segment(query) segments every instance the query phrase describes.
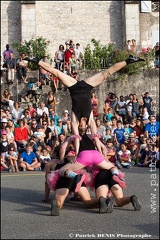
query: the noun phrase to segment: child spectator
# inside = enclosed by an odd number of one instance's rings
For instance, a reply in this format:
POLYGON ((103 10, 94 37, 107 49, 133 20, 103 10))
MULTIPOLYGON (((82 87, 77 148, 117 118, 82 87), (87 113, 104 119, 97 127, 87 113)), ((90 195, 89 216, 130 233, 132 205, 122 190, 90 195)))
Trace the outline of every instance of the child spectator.
POLYGON ((122 129, 122 121, 118 120, 117 123, 117 127, 114 131, 114 140, 117 147, 117 150, 119 150, 119 145, 123 143, 124 143, 125 139, 124 133, 125 131, 123 127, 122 129))
POLYGON ((4 159, 5 159, 5 155, 8 150, 8 145, 9 145, 7 137, 7 133, 6 130, 2 130, 1 132, 0 147, 0 153, 3 158, 4 159))
POLYGON ((41 170, 45 170, 46 163, 51 161, 50 153, 49 152, 47 148, 48 147, 43 147, 41 153, 39 157, 39 160, 41 164, 41 170))
POLYGON ((34 171, 41 170, 40 166, 42 165, 39 163, 35 154, 33 151, 33 147, 29 144, 26 145, 26 150, 23 151, 20 158, 20 162, 19 166, 24 169, 22 170, 25 171, 27 170, 30 171, 34 171))
POLYGON ((157 155, 155 148, 155 144, 148 144, 147 148, 148 146, 148 152, 147 150, 146 155, 144 161, 143 166, 147 167, 151 167, 153 162, 154 164, 156 160, 156 153, 157 155))
POLYGON ((122 166, 123 167, 130 168, 131 166, 131 153, 127 148, 127 144, 123 143, 120 145, 120 151, 118 151, 117 156, 118 160, 122 166))
POLYGON ((6 160, 8 161, 8 165, 10 169, 9 172, 19 172, 17 161, 18 161, 18 155, 15 148, 13 143, 11 143, 10 145, 9 143, 8 150, 5 155, 6 160))
POLYGON ((106 132, 104 136, 103 137, 103 142, 106 143, 108 139, 112 139, 111 132, 111 128, 110 127, 106 127, 106 132))
POLYGON ((125 141, 128 141, 130 133, 134 132, 133 131, 132 128, 129 127, 129 122, 128 121, 124 121, 124 127, 125 133, 124 131, 125 141))
POLYGON ((116 149, 113 144, 113 140, 111 139, 107 139, 106 143, 107 155, 107 159, 111 162, 115 164, 116 162, 116 149))
POLYGON ((107 120, 110 124, 111 125, 112 124, 112 120, 111 120, 114 115, 113 114, 112 108, 108 108, 108 110, 104 117, 105 122, 107 122, 107 120))
POLYGON ((10 170, 8 166, 6 165, 6 161, 4 157, 1 155, 0 156, 0 171, 4 170, 9 171, 10 170))

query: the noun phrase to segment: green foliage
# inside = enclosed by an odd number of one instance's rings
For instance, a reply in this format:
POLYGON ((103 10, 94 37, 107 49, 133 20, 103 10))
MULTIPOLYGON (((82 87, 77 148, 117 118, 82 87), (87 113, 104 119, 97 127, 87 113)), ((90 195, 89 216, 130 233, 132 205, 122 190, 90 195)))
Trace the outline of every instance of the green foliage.
MULTIPOLYGON (((99 69, 108 68, 114 64, 115 63, 120 62, 126 60, 129 56, 130 55, 134 55, 136 54, 131 52, 129 53, 125 50, 120 50, 115 48, 114 43, 109 43, 108 45, 104 45, 104 46, 99 43, 101 42, 94 39, 91 40, 93 47, 92 49, 90 44, 88 44, 85 50, 85 54, 84 56, 85 60, 83 64, 83 67, 87 69, 99 69)), ((146 59, 149 57, 142 54, 140 54, 137 56, 142 57, 147 61, 145 62, 139 62, 132 64, 127 65, 127 66, 119 71, 121 75, 121 77, 120 76, 116 79, 120 79, 122 77, 123 77, 127 74, 129 75, 136 74, 140 73, 144 67, 149 69, 149 60, 146 59)))
POLYGON ((104 45, 104 46, 100 44, 100 41, 95 41, 97 40, 93 39, 91 41, 93 45, 93 47, 92 49, 90 44, 88 44, 85 50, 84 58, 85 58, 84 64, 83 66, 87 69, 92 69, 107 68, 111 65, 115 54, 115 50, 114 45, 113 43, 109 43, 108 46, 104 45))
MULTIPOLYGON (((35 56, 40 59, 43 57, 47 50, 47 48, 50 43, 50 41, 45 38, 41 37, 37 37, 36 39, 31 38, 29 41, 24 40, 26 41, 20 43, 18 42, 14 42, 12 45, 12 47, 16 49, 16 50, 20 53, 18 54, 25 53, 26 56, 35 56)), ((37 70, 38 68, 36 64, 29 62, 28 67, 32 70, 37 70)), ((50 58, 49 54, 48 57, 50 58)), ((52 62, 52 59, 51 60, 52 62)))

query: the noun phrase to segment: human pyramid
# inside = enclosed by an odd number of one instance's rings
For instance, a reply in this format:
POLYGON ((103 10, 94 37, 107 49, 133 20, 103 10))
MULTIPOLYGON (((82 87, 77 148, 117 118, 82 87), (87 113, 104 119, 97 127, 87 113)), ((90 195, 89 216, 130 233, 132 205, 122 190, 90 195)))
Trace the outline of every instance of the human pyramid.
POLYGON ((113 207, 114 199, 118 206, 123 206, 131 202, 135 210, 140 211, 141 206, 136 195, 128 196, 123 196, 123 192, 122 189, 126 188, 124 177, 124 173, 118 170, 119 169, 106 158, 106 148, 102 142, 100 141, 93 115, 90 98, 92 89, 102 83, 109 76, 118 71, 127 65, 140 61, 146 61, 143 59, 131 55, 125 61, 119 62, 102 72, 100 72, 84 80, 78 81, 70 76, 56 69, 50 65, 36 58, 32 58, 28 57, 24 59, 35 63, 52 74, 62 82, 69 90, 72 102, 71 120, 72 132, 73 134, 61 145, 60 152, 60 159, 58 163, 53 161, 46 165, 46 170, 45 197, 44 202, 48 202, 50 189, 55 190, 55 198, 51 203, 51 215, 55 216, 59 215, 59 209, 62 208, 64 202, 69 192, 73 192, 78 193, 85 206, 90 208, 98 205, 100 213, 107 213, 113 211, 113 207), (87 187, 92 186, 93 190, 93 181, 95 190, 96 198, 92 200, 87 187), (107 198, 109 189, 112 192, 113 196, 107 198), (75 151, 70 151, 70 144, 75 151), (86 133, 89 128, 91 133, 91 134, 86 133), (87 168, 89 168, 92 173, 88 173, 87 168), (50 174, 51 169, 55 171, 50 174))

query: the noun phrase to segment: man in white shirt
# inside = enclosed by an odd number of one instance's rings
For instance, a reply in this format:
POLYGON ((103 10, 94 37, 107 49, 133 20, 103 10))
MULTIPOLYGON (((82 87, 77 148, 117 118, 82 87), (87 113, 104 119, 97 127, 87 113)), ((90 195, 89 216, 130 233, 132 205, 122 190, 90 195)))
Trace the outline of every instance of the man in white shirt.
POLYGON ((42 101, 37 109, 37 112, 38 116, 42 116, 43 112, 44 112, 48 115, 46 116, 49 116, 49 111, 47 107, 45 107, 45 103, 43 102, 42 101))

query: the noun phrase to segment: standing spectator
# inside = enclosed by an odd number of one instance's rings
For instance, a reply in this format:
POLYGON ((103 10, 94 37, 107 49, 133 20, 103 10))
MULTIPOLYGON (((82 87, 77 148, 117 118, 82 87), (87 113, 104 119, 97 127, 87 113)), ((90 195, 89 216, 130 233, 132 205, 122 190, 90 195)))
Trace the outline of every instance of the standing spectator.
POLYGON ((114 135, 114 131, 117 127, 117 119, 114 115, 111 119, 112 123, 110 126, 111 130, 111 135, 113 138, 114 135))
POLYGON ((8 59, 6 60, 7 68, 8 79, 8 83, 13 83, 14 81, 16 69, 17 63, 16 64, 16 59, 14 57, 13 53, 10 53, 10 55, 8 59))
POLYGON ((149 96, 149 92, 146 92, 141 94, 142 95, 143 103, 143 108, 145 108, 146 107, 149 114, 149 115, 153 115, 154 114, 152 110, 152 109, 154 105, 153 99, 149 96))
POLYGON ((80 48, 80 44, 78 43, 76 43, 75 53, 77 64, 80 70, 80 67, 81 69, 83 58, 84 60, 84 55, 82 49, 80 48))
POLYGON ((91 101, 92 107, 93 115, 95 118, 99 116, 98 109, 98 102, 99 104, 98 99, 95 93, 96 92, 92 92, 91 95, 91 101))
POLYGON ((118 120, 117 123, 117 127, 114 131, 114 138, 115 144, 117 148, 117 150, 119 150, 119 146, 122 142, 123 144, 125 140, 124 132, 125 132, 124 128, 122 128, 122 121, 118 120))
POLYGON ((160 54, 160 47, 159 42, 157 42, 154 48, 155 50, 155 67, 158 68, 160 67, 160 60, 159 62, 160 54))
POLYGON ((109 105, 108 101, 105 100, 105 104, 103 108, 103 123, 105 123, 105 117, 108 112, 109 107, 110 109, 110 103, 109 105))
POLYGON ((65 70, 64 69, 64 45, 60 44, 62 45, 59 45, 59 51, 58 49, 55 53, 54 62, 55 60, 55 65, 56 69, 60 70, 61 71, 65 70))
POLYGON ((124 121, 124 128, 125 132, 124 133, 125 137, 125 141, 128 141, 130 133, 134 132, 133 131, 133 130, 134 129, 130 128, 129 123, 128 121, 124 121))
POLYGON ((132 105, 132 116, 136 118, 139 116, 139 112, 140 102, 138 99, 136 94, 133 94, 132 105))
POLYGON ((0 60, 1 61, 0 64, 0 78, 1 76, 0 84, 3 84, 4 71, 6 70, 4 62, 4 58, 3 60, 2 56, 0 56, 1 59, 0 60))
POLYGON ((132 51, 131 48, 131 44, 132 44, 131 40, 127 40, 126 46, 126 50, 127 52, 131 52, 132 51))
POLYGON ((108 111, 104 118, 105 122, 108 122, 109 125, 112 125, 112 121, 111 120, 114 115, 113 114, 112 108, 108 108, 108 111))
POLYGON ((118 99, 115 93, 111 93, 109 100, 110 100, 110 106, 113 110, 113 112, 115 112, 118 100, 118 99))
POLYGON ((128 101, 127 99, 126 102, 127 116, 129 122, 130 122, 132 115, 132 106, 133 94, 130 94, 129 97, 128 101))
MULTIPOLYGON (((6 64, 6 60, 10 57, 10 53, 14 54, 13 53, 13 51, 9 49, 9 44, 6 45, 6 49, 3 53, 3 57, 6 64)), ((4 66, 7 67, 7 65, 4 66)))
POLYGON ((77 61, 76 60, 75 53, 72 53, 70 58, 69 59, 69 74, 71 74, 71 72, 74 68, 76 71, 77 67, 77 61))
POLYGON ((136 40, 134 39, 132 39, 131 50, 131 52, 136 52, 137 50, 136 40))
POLYGON ((123 122, 125 121, 126 115, 126 102, 124 101, 124 97, 122 96, 120 96, 120 99, 117 103, 118 110, 119 114, 122 118, 123 122))
POLYGON ((64 65, 69 71, 69 57, 70 59, 73 52, 74 54, 74 49, 69 47, 71 46, 67 43, 66 46, 66 48, 64 52, 64 65))
POLYGON ((31 144, 27 144, 26 147, 26 148, 22 153, 20 158, 20 162, 19 166, 24 169, 23 170, 23 171, 27 171, 25 170, 32 171, 41 170, 40 166, 41 166, 40 162, 38 162, 37 158, 34 152, 33 153, 33 148, 31 144))

